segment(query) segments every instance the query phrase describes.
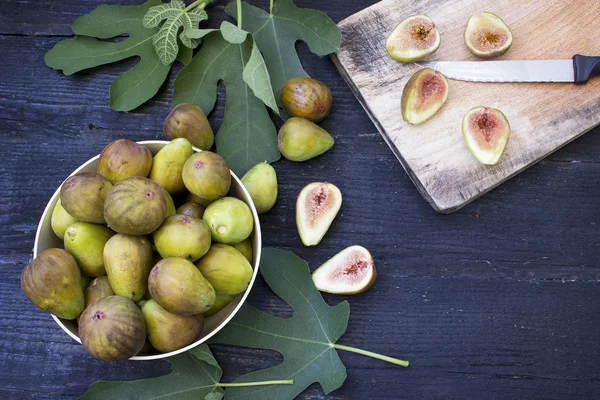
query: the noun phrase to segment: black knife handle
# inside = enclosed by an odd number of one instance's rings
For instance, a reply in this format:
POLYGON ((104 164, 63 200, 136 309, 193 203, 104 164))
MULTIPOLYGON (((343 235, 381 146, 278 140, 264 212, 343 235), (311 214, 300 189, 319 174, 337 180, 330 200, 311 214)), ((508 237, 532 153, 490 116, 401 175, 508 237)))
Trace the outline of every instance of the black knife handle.
POLYGON ((577 54, 573 57, 574 77, 574 82, 577 84, 583 84, 587 83, 590 78, 595 75, 600 75, 600 57, 585 56, 577 54))

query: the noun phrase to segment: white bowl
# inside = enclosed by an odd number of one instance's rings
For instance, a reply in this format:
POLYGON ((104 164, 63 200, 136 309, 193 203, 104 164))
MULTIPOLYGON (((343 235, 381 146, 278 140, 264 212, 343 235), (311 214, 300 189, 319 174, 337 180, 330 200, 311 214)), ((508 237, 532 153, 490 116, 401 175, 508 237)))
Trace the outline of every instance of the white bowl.
MULTIPOLYGON (((255 281, 258 271, 262 247, 260 225, 257 213, 250 196, 239 178, 231 171, 232 180, 229 195, 236 197, 243 201, 249 206, 253 216, 254 224, 254 229, 251 235, 253 251, 253 274, 247 290, 236 297, 231 303, 214 315, 205 319, 204 327, 199 339, 195 342, 183 348, 172 352, 135 356, 131 360, 149 360, 165 358, 187 351, 205 342, 223 328, 236 314, 246 299, 255 281)), ((63 241, 55 235, 51 227, 51 217, 54 207, 60 196, 60 186, 49 201, 43 213, 36 233, 33 252, 33 256, 37 257, 41 252, 49 248, 64 248, 63 241)), ((57 324, 70 336, 77 342, 81 343, 77 330, 77 323, 73 320, 65 320, 52 315, 57 324)), ((99 154, 76 169, 70 176, 83 172, 97 172, 97 162, 99 154)), ((148 148, 153 155, 170 142, 159 140, 137 142, 148 148)), ((195 152, 202 151, 194 147, 195 152)))

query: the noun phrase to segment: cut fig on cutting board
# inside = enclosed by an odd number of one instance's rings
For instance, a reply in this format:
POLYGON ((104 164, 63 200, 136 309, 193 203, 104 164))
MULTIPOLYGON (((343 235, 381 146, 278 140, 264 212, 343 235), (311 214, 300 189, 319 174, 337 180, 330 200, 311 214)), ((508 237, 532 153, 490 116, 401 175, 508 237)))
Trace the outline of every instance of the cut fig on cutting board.
POLYGON ((581 11, 581 4, 572 1, 554 2, 535 0, 524 2, 516 0, 441 0, 436 2, 412 0, 384 0, 338 23, 342 33, 341 48, 333 60, 366 111, 423 196, 437 212, 448 213, 455 211, 530 166, 600 123, 600 78, 594 78, 584 85, 565 83, 478 83, 449 80, 449 94, 445 105, 429 120, 415 127, 403 120, 400 104, 404 85, 420 67, 413 63, 400 63, 391 58, 385 48, 386 39, 399 23, 412 15, 425 14, 433 20, 442 38, 442 43, 436 52, 428 57, 426 61, 484 61, 469 52, 464 39, 465 27, 470 16, 485 11, 498 16, 510 27, 514 43, 508 52, 494 60, 519 60, 570 59, 576 54, 597 55, 600 50, 600 32, 597 13, 581 11), (501 110, 510 122, 510 139, 498 163, 492 166, 481 164, 470 152, 464 141, 461 127, 464 114, 481 104, 501 110))

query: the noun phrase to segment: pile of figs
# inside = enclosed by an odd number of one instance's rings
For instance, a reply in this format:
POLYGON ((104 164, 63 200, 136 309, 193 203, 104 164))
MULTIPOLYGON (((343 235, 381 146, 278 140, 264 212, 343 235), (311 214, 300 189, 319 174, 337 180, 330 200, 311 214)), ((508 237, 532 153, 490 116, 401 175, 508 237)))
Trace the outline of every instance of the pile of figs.
MULTIPOLYGON (((195 153, 189 140, 184 137, 176 137, 153 157, 145 146, 123 139, 112 142, 99 155, 97 173, 79 173, 65 180, 51 218, 52 229, 64 243, 64 248, 51 248, 42 252, 23 269, 21 280, 23 292, 34 305, 63 319, 77 320, 79 336, 85 349, 96 358, 109 361, 128 359, 138 354, 173 351, 191 344, 201 336, 205 318, 217 313, 247 288, 252 277, 253 248, 250 239, 254 226, 251 210, 245 202, 229 195, 232 177, 225 160, 217 154, 206 150, 195 153)), ((266 210, 273 204, 272 188, 259 207, 266 210)), ((251 176, 248 180, 261 189, 273 184, 251 176)), ((212 146, 212 130, 209 138, 204 138, 204 146, 212 146)))

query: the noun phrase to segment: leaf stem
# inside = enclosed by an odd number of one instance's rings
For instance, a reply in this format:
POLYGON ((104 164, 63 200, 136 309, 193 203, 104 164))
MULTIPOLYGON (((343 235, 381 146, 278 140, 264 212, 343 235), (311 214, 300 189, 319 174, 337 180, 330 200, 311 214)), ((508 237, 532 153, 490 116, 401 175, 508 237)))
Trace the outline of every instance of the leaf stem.
POLYGON ((343 350, 356 353, 378 359, 397 365, 405 367, 409 367, 409 361, 401 360, 368 351, 338 344, 333 344, 333 347, 339 350, 343 350))
POLYGON ((251 382, 231 383, 218 383, 218 386, 223 387, 248 387, 252 386, 275 385, 293 385, 295 381, 291 380, 274 380, 270 381, 251 382))
POLYGON ((242 29, 242 5, 241 0, 236 0, 237 8, 237 24, 238 28, 242 29))
POLYGON ((184 9, 183 12, 187 12, 191 10, 202 3, 205 3, 204 6, 200 6, 203 8, 212 0, 196 0, 184 9))
POLYGON ((270 13, 272 16, 273 9, 273 5, 274 1, 272 0, 270 0, 270 13))

